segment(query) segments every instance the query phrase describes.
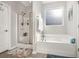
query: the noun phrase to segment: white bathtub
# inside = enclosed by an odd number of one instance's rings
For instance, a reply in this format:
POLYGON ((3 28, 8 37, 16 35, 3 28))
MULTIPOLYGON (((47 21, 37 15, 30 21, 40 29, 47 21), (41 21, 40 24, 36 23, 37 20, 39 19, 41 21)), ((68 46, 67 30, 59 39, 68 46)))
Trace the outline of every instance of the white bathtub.
POLYGON ((45 34, 45 37, 43 41, 42 40, 38 40, 37 43, 37 49, 36 49, 38 53, 43 53, 50 54, 63 56, 72 57, 76 57, 76 44, 74 44, 70 43, 71 38, 74 38, 72 36, 68 35, 55 35, 45 34))

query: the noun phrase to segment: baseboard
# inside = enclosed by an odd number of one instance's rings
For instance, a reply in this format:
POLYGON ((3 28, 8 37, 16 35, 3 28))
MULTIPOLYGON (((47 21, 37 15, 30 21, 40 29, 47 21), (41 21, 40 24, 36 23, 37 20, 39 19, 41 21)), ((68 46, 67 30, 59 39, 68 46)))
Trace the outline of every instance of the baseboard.
POLYGON ((17 47, 18 46, 14 46, 10 48, 7 50, 11 50, 17 47))
POLYGON ((37 54, 37 52, 35 51, 33 51, 32 54, 37 54))

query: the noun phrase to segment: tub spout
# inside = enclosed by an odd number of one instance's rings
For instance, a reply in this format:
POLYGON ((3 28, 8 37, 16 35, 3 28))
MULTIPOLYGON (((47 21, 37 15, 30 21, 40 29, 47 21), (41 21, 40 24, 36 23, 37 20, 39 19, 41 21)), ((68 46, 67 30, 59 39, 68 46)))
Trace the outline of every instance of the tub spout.
POLYGON ((44 35, 42 35, 42 41, 44 41, 44 35))

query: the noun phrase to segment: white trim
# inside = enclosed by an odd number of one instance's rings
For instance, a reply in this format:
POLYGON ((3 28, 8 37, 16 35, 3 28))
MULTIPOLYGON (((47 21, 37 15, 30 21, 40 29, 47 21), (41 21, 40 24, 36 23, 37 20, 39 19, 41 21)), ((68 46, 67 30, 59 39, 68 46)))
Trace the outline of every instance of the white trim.
POLYGON ((11 46, 11 16, 12 18, 11 14, 12 10, 10 6, 8 6, 8 13, 9 17, 8 15, 9 22, 8 26, 9 24, 9 36, 8 43, 9 41, 8 46, 8 50, 10 50, 17 47, 17 13, 16 16, 16 45, 12 47, 11 46))
POLYGON ((8 49, 12 48, 11 47, 11 7, 9 6, 8 10, 9 8, 9 48, 8 49))
POLYGON ((18 46, 14 46, 12 47, 11 47, 7 50, 11 50, 17 47, 18 46))
POLYGON ((79 41, 79 27, 78 29, 79 21, 79 5, 76 1, 77 7, 77 38, 76 42, 77 40, 76 46, 77 44, 76 49, 77 47, 76 52, 78 58, 79 56, 79 51, 78 50, 79 46, 78 48, 79 43, 78 45, 79 41))
POLYGON ((18 32, 17 34, 18 30, 17 31, 18 27, 17 26, 18 26, 17 22, 18 18, 17 20, 18 14, 16 13, 16 47, 18 43, 18 32))

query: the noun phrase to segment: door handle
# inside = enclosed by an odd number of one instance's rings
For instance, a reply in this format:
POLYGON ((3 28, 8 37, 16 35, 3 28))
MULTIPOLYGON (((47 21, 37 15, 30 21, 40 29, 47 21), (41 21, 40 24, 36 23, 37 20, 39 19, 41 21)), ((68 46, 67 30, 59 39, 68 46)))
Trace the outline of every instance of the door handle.
POLYGON ((8 32, 7 28, 6 30, 3 31, 8 32))

